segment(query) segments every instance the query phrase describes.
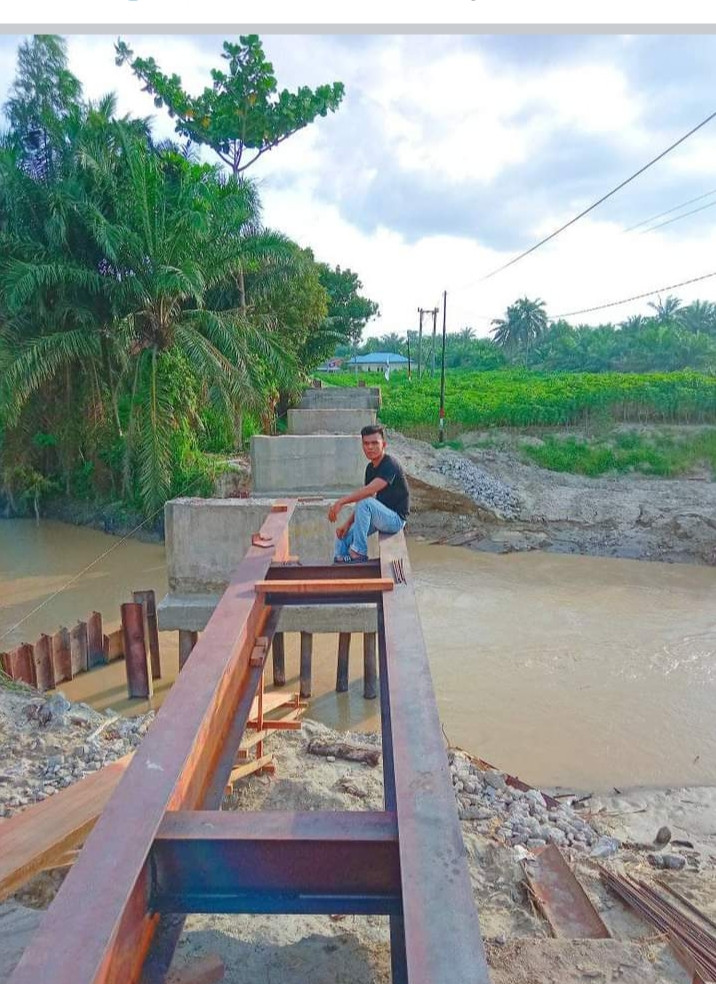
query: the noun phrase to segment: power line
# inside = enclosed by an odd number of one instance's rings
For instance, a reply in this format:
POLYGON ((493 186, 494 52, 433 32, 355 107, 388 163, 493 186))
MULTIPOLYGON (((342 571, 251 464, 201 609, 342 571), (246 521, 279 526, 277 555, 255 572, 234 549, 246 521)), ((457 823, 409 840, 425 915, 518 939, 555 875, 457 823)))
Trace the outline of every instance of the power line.
POLYGON ((716 110, 642 167, 614 188, 553 232, 532 246, 493 271, 479 279, 477 283, 484 282, 513 265, 553 239, 562 232, 577 222, 638 177, 716 117, 716 110))
POLYGON ((706 204, 682 214, 674 217, 647 229, 643 230, 642 234, 651 232, 684 218, 712 207, 716 206, 716 201, 706 204))
POLYGON ((623 299, 579 310, 556 315, 552 320, 569 317, 592 312, 624 304, 633 301, 658 294, 701 281, 716 276, 716 270, 714 272, 700 276, 678 283, 662 287, 623 299))
POLYGON ((652 216, 624 230, 625 233, 631 232, 660 218, 689 205, 702 200, 716 193, 716 189, 686 201, 680 204, 662 212, 652 216))

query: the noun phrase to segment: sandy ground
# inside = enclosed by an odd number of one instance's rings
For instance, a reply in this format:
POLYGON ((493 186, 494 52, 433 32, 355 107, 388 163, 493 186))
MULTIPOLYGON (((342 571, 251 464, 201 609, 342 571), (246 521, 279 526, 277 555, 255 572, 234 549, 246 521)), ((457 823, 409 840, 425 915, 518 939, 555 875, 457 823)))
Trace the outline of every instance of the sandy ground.
MULTIPOLYGON (((525 892, 520 852, 481 832, 475 821, 463 821, 462 828, 476 902, 494 984, 566 984, 589 981, 620 981, 624 984, 690 983, 690 978, 651 928, 609 896, 598 877, 595 859, 567 850, 582 883, 610 931, 614 939, 574 941, 550 938, 549 926, 532 907, 525 892)), ((354 984, 383 984, 391 979, 387 920, 383 917, 327 917, 227 916, 190 916, 175 959, 178 965, 206 952, 220 953, 227 965, 226 984, 237 984, 256 979, 276 984, 347 982, 354 984)), ((634 790, 588 802, 584 815, 598 831, 628 841, 652 840, 659 826, 670 822, 675 833, 694 842, 694 852, 686 869, 668 875, 696 903, 716 918, 716 788, 666 791, 634 790)), ((240 781, 229 807, 237 809, 382 809, 381 769, 342 761, 329 762, 306 753, 307 740, 323 727, 306 721, 302 733, 272 739, 278 766, 276 777, 253 777, 240 781)), ((616 857, 605 862, 632 873, 649 874, 645 850, 622 848, 616 857)), ((379 739, 362 734, 353 738, 362 743, 379 739)))

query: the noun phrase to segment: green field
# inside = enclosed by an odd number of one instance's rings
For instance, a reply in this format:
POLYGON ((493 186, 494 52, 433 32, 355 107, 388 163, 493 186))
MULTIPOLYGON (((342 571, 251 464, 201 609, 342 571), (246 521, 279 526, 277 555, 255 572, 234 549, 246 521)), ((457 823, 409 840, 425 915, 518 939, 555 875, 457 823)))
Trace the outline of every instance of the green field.
MULTIPOLYGON (((495 427, 529 428, 534 427, 584 426, 624 422, 683 424, 716 423, 716 376, 690 371, 647 374, 619 373, 544 373, 525 370, 503 370, 484 372, 454 370, 447 373, 445 402, 447 435, 452 438, 467 430, 495 427)), ((406 434, 434 439, 438 424, 440 382, 438 377, 408 380, 406 373, 394 373, 389 382, 379 373, 358 374, 329 374, 322 377, 327 384, 349 386, 362 379, 368 385, 380 385, 383 393, 381 422, 406 434)))

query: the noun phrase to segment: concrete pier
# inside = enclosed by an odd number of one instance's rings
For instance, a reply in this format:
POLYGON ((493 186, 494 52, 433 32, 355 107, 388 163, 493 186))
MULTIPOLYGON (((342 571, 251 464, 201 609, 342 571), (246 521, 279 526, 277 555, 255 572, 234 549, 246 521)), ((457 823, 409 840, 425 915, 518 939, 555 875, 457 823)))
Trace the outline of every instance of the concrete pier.
POLYGON ((287 414, 289 435, 323 435, 327 434, 342 435, 359 435, 361 430, 365 426, 376 423, 377 411, 372 409, 290 409, 287 414))

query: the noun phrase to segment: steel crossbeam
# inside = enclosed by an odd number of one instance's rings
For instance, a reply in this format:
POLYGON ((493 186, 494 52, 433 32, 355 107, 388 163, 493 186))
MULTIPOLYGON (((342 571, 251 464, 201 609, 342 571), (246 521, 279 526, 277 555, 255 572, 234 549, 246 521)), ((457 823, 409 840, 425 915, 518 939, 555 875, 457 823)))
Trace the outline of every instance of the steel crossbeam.
POLYGON ((291 501, 272 510, 235 574, 151 728, 8 984, 158 984, 163 981, 187 912, 339 913, 381 914, 390 916, 393 984, 486 984, 489 980, 402 532, 381 538, 380 561, 337 568, 287 563, 289 525, 296 503, 291 501), (222 812, 218 810, 260 681, 281 605, 307 599, 311 602, 377 604, 385 808, 384 812, 222 812), (345 596, 332 593, 329 582, 345 582, 345 596), (394 582, 395 561, 406 576, 394 582), (281 591, 282 580, 294 593, 281 591))

